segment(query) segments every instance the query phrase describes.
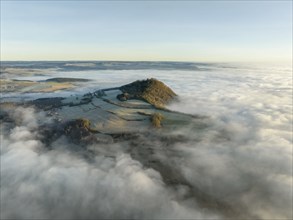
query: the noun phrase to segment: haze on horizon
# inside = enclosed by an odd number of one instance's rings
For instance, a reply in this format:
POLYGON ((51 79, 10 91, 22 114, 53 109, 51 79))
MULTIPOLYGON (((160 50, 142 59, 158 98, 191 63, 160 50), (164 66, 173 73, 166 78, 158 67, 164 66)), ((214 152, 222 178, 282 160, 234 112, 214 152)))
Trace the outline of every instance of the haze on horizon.
POLYGON ((110 60, 133 61, 183 61, 216 62, 292 62, 292 1, 213 1, 209 2, 199 1, 141 1, 137 2, 129 1, 40 1, 1 1, 1 60, 110 60))

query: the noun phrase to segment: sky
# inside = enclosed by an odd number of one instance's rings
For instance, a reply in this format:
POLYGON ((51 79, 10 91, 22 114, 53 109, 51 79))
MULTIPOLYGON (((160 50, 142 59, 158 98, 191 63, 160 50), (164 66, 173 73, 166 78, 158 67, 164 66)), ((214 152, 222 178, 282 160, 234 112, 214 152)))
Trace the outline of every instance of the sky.
POLYGON ((1 60, 117 60, 140 61, 182 61, 205 62, 290 62, 292 58, 292 1, 153 1, 17 1, 1 0, 1 60))

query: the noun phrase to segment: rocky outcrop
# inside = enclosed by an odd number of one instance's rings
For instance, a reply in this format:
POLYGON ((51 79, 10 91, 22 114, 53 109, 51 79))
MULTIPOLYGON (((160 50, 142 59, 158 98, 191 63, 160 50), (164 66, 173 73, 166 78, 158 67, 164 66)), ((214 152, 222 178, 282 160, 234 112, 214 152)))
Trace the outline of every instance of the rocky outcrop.
POLYGON ((140 99, 145 101, 149 103, 158 108, 164 108, 166 104, 167 104, 174 99, 177 95, 167 86, 162 82, 156 79, 152 78, 151 79, 143 80, 139 80, 129 84, 120 87, 120 90, 124 93, 117 99, 123 99, 124 102, 126 98, 126 100, 129 99, 140 99), (126 96, 125 94, 127 94, 127 98, 126 96))
POLYGON ((130 99, 132 97, 127 93, 124 93, 117 95, 117 99, 121 101, 126 101, 130 99))

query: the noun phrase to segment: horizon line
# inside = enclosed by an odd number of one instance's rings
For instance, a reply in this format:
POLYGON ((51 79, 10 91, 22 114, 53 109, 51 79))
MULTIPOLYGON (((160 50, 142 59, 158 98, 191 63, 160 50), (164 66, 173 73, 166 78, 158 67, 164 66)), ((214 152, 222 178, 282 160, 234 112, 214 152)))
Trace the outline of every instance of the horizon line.
MULTIPOLYGON (((181 63, 224 63, 224 61, 186 61, 178 61, 174 60, 174 61, 161 60, 157 61, 147 60, 0 60, 0 62, 167 62, 172 63, 176 62, 181 63)), ((231 62, 239 62, 237 61, 228 61, 231 62)))
MULTIPOLYGON (((47 59, 41 60, 1 60, 0 58, 0 63, 5 62, 133 62, 131 63, 139 62, 160 63, 158 62, 175 63, 269 63, 267 62, 272 63, 271 61, 187 61, 177 60, 179 61, 174 60, 170 61, 171 60, 160 60, 156 61, 150 60, 45 60, 47 59)), ((293 61, 276 61, 273 63, 289 63, 293 64, 293 61)))

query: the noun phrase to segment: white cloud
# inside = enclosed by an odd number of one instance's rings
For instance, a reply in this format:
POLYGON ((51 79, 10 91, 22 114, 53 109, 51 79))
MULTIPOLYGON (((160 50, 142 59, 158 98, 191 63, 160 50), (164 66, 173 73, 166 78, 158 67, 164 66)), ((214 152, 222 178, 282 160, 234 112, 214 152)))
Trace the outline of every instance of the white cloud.
POLYGON ((52 144, 51 151, 39 140, 38 127, 44 120, 45 116, 30 109, 20 108, 10 113, 16 121, 16 126, 10 130, 3 124, 2 128, 1 157, 1 218, 28 219, 54 218, 58 219, 123 218, 224 219, 228 216, 233 218, 286 219, 292 218, 292 86, 291 73, 283 69, 258 69, 251 67, 234 69, 218 68, 208 71, 147 71, 131 71, 124 79, 121 71, 113 72, 113 82, 104 81, 115 85, 123 77, 122 81, 131 81, 137 78, 157 77, 175 89, 180 96, 180 102, 170 105, 170 109, 208 116, 206 122, 208 126, 203 131, 186 128, 173 132, 188 135, 190 141, 169 146, 160 146, 160 142, 149 142, 153 150, 153 155, 145 155, 146 159, 150 158, 160 161, 162 166, 171 168, 176 175, 170 174, 170 178, 177 181, 175 185, 169 184, 163 170, 143 166, 144 162, 141 158, 131 156, 129 143, 119 144, 87 146, 96 153, 90 161, 71 149, 71 144, 61 138, 52 144))

